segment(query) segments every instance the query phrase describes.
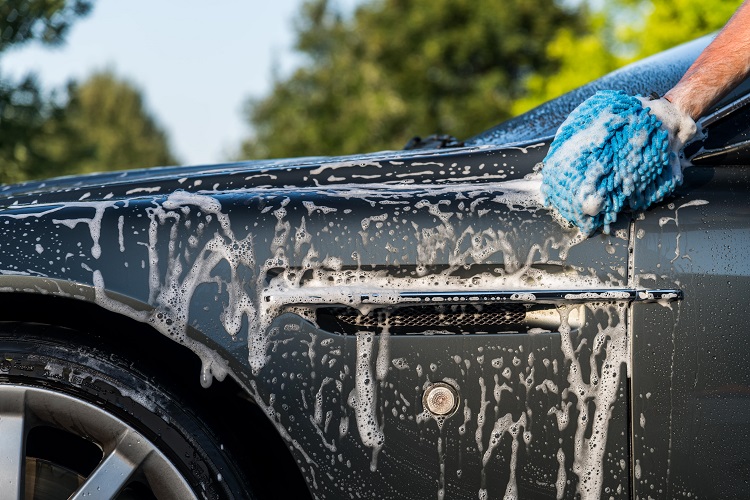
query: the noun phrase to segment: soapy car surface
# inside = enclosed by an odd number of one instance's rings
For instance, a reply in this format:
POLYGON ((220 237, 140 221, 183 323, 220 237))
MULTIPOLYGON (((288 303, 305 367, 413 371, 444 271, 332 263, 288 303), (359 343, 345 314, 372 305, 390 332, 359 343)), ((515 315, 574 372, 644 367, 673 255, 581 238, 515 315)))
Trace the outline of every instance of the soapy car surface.
MULTIPOLYGON (((216 497, 283 496, 325 498, 533 498, 739 497, 746 490, 744 467, 750 459, 748 350, 744 348, 744 298, 750 293, 750 268, 744 254, 750 229, 747 83, 742 85, 711 111, 702 124, 706 135, 684 149, 694 166, 685 170, 682 185, 649 208, 633 205, 608 222, 608 234, 577 229, 544 205, 540 169, 556 131, 571 111, 599 90, 618 88, 631 95, 663 92, 672 86, 709 40, 701 39, 614 73, 451 148, 371 153, 345 157, 266 160, 213 166, 177 167, 84 176, 0 187, 0 287, 4 332, 1 336, 0 396, 19 403, 10 409, 0 406, 0 436, 24 436, 31 444, 60 442, 36 437, 26 426, 4 427, 32 412, 32 398, 72 397, 80 409, 105 397, 104 414, 86 430, 72 424, 58 430, 83 445, 121 420, 165 457, 167 465, 152 469, 149 460, 133 466, 129 480, 162 499, 153 470, 199 495, 204 489, 216 497), (184 420, 183 409, 198 420, 184 420)), ((47 453, 46 458, 23 456, 34 463, 75 471, 74 465, 47 453)), ((73 476, 84 483, 98 470, 96 464, 73 476)), ((45 427, 63 426, 48 412, 45 427)))

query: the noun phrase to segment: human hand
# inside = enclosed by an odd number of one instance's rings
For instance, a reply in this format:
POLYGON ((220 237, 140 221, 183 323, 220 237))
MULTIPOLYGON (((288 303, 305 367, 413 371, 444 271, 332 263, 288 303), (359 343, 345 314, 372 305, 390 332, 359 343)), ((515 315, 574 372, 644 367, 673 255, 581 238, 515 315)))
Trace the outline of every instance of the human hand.
POLYGON ((680 151, 688 141, 694 137, 697 131, 697 126, 695 122, 687 113, 683 112, 675 105, 665 98, 661 98, 652 100, 648 98, 638 96, 637 99, 640 100, 644 108, 648 108, 653 115, 662 122, 662 126, 666 129, 669 135, 670 146, 673 151, 680 151))

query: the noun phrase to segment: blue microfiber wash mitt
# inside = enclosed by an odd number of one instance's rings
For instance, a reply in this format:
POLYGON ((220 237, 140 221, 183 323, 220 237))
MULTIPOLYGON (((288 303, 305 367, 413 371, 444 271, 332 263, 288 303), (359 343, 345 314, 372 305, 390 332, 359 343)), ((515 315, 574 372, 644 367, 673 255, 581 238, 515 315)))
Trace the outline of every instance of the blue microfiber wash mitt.
POLYGON ((599 91, 574 110, 560 127, 543 162, 541 190, 545 205, 554 207, 562 217, 575 225, 587 236, 603 225, 605 234, 609 232, 609 225, 616 221, 618 213, 625 208, 640 210, 660 201, 673 192, 683 179, 678 150, 696 133, 695 122, 664 99, 652 100, 627 95, 620 91, 599 91))

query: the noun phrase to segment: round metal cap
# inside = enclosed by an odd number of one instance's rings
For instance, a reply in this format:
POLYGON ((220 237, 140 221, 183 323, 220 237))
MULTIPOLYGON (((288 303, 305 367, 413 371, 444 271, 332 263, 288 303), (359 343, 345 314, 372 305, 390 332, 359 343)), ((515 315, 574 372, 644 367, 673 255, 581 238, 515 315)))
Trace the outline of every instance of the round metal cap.
POLYGON ((435 416, 446 416, 452 414, 458 408, 459 400, 459 395, 455 388, 448 384, 443 382, 437 382, 432 384, 424 391, 423 398, 423 406, 428 412, 435 416))

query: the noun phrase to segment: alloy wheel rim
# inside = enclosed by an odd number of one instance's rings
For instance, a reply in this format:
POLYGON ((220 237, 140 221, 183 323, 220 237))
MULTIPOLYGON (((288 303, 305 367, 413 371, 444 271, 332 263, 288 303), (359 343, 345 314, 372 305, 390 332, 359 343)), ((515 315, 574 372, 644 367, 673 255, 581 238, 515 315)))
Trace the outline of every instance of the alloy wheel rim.
POLYGON ((17 385, 1 385, 0 390, 0 484, 4 490, 3 498, 15 499, 30 498, 23 494, 27 487, 26 466, 26 440, 31 430, 39 426, 48 426, 65 431, 93 443, 102 450, 102 459, 69 498, 75 500, 86 498, 114 498, 137 477, 145 479, 153 495, 159 499, 197 499, 185 478, 158 448, 135 429, 114 415, 83 400, 66 394, 42 388, 17 385))

